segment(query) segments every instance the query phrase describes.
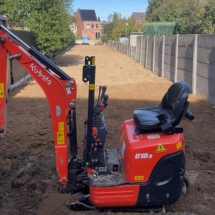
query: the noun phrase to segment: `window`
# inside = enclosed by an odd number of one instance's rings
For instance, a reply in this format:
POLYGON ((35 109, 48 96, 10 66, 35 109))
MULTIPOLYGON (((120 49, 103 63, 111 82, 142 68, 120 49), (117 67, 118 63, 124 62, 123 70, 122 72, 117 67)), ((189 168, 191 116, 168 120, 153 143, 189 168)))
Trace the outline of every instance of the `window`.
POLYGON ((96 28, 98 28, 98 24, 96 24, 96 28))
POLYGON ((96 32, 96 39, 99 39, 100 37, 100 32, 96 32))
POLYGON ((92 24, 92 28, 94 28, 94 24, 92 24))
POLYGON ((87 28, 90 28, 90 24, 87 24, 87 28))

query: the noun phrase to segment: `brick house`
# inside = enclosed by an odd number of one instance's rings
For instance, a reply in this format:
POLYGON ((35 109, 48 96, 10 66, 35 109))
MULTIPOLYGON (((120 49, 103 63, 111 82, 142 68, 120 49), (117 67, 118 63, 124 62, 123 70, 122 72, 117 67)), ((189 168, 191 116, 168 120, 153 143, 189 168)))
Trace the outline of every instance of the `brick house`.
POLYGON ((95 10, 91 10, 79 9, 77 13, 77 36, 81 38, 85 35, 89 35, 88 36, 90 40, 95 40, 100 38, 101 36, 101 22, 97 20, 97 16, 96 15, 95 10))
POLYGON ((133 12, 131 16, 132 20, 133 19, 138 23, 140 23, 145 20, 146 16, 146 13, 142 12, 133 12))

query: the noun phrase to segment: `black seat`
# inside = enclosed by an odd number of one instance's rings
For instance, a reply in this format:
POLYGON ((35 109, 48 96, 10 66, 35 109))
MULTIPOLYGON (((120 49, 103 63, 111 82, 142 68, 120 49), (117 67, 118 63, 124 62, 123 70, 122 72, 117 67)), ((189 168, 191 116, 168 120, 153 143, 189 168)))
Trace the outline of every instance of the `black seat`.
POLYGON ((187 110, 189 104, 187 100, 190 92, 189 87, 189 86, 186 82, 182 81, 172 84, 164 96, 161 102, 158 106, 154 106, 146 108, 141 108, 134 111, 133 119, 138 133, 148 132, 153 131, 158 131, 165 130, 165 124, 167 124, 173 128, 175 128, 180 122, 182 118, 185 114, 187 110))

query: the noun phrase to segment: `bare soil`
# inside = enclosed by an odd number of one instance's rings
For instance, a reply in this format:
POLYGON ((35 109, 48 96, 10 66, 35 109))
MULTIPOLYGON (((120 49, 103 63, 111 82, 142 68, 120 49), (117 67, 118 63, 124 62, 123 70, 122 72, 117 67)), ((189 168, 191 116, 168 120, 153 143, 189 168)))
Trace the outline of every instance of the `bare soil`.
MULTIPOLYGON (((8 102, 8 108, 7 133, 0 143, 0 214, 10 215, 14 214, 45 215, 94 214, 96 212, 73 212, 67 209, 66 204, 69 200, 74 201, 75 197, 68 194, 61 194, 57 191, 59 187, 58 178, 55 168, 55 156, 50 117, 48 104, 45 95, 35 81, 31 80, 9 93, 8 102)), ((171 84, 168 80, 159 77, 154 73, 145 69, 139 64, 127 56, 116 51, 106 46, 76 46, 56 60, 57 65, 71 76, 76 79, 78 88, 77 103, 77 122, 78 130, 79 152, 82 152, 82 145, 83 123, 85 121, 87 113, 87 103, 88 85, 82 82, 82 69, 85 55, 96 56, 96 64, 97 68, 96 81, 97 85, 106 85, 108 88, 109 100, 109 104, 105 112, 108 129, 108 138, 106 144, 106 148, 114 148, 118 147, 118 135, 121 123, 127 119, 132 118, 133 112, 136 108, 144 107, 154 104, 158 104, 165 93, 171 84)), ((195 114, 195 120, 191 122, 184 118, 180 125, 183 127, 186 140, 186 165, 187 174, 190 179, 190 191, 187 195, 182 197, 176 204, 168 208, 171 211, 190 212, 202 215, 211 215, 215 214, 215 134, 214 130, 215 122, 215 110, 213 105, 207 103, 204 98, 194 95, 190 95, 189 99, 190 103, 189 109, 195 114)))

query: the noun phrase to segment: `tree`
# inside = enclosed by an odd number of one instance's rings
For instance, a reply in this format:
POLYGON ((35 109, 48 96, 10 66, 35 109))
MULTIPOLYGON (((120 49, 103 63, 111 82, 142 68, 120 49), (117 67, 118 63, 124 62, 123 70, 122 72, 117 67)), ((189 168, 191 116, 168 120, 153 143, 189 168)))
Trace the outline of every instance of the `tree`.
POLYGON ((204 24, 203 33, 208 34, 214 34, 215 32, 215 1, 213 0, 205 0, 205 9, 204 20, 204 24))
POLYGON ((52 57, 58 53, 66 47, 70 43, 74 40, 74 36, 69 27, 71 23, 70 15, 68 10, 68 6, 70 1, 52 0, 53 1, 47 0, 39 0, 35 1, 33 0, 29 0, 31 1, 29 13, 28 25, 29 29, 33 32, 36 37, 36 40, 41 52, 47 56, 52 57))
POLYGON ((117 12, 112 13, 114 14, 109 14, 108 19, 108 23, 104 25, 104 29, 102 35, 102 40, 105 41, 109 40, 113 40, 115 39, 113 34, 113 30, 114 30, 117 24, 117 23, 121 18, 121 14, 117 12))
POLYGON ((132 32, 136 32, 142 30, 144 21, 143 19, 142 22, 139 23, 134 20, 136 19, 128 18, 128 19, 124 17, 122 20, 121 16, 121 13, 115 12, 114 12, 112 16, 110 13, 109 18, 112 17, 113 17, 112 22, 110 22, 104 25, 104 28, 102 36, 103 41, 112 40, 117 40, 121 37, 125 37, 128 33, 132 32))
POLYGON ((0 8, 0 14, 2 14, 8 17, 9 20, 8 21, 9 27, 13 29, 13 28, 19 26, 17 27, 22 27, 25 25, 27 18, 26 20, 27 13, 26 9, 27 3, 25 0, 4 0, 3 3, 3 4, 0 8))
POLYGON ((117 20, 114 27, 112 34, 112 37, 116 40, 117 40, 121 37, 127 36, 126 35, 126 21, 128 20, 124 19, 119 19, 121 20, 117 20))
POLYGON ((121 18, 121 13, 115 12, 113 14, 113 22, 115 26, 116 24, 121 18))
POLYGON ((178 26, 179 32, 181 34, 190 34, 215 33, 215 0, 182 0, 178 1, 174 0, 150 0, 149 5, 147 9, 147 19, 150 23, 151 21, 156 22, 176 22, 178 26))
POLYGON ((165 22, 175 22, 178 24, 179 30, 181 34, 189 34, 202 33, 203 20, 205 11, 204 7, 205 3, 201 1, 193 0, 181 0, 176 2, 175 0, 165 0, 159 9, 159 17, 160 21, 165 22))
POLYGON ((142 31, 145 20, 143 19, 139 22, 137 22, 134 18, 130 17, 129 17, 127 21, 128 25, 128 27, 127 31, 130 32, 140 32, 142 31))
POLYGON ((112 22, 105 24, 103 28, 102 39, 104 41, 112 40, 114 39, 113 36, 114 23, 112 22))
POLYGON ((146 20, 150 22, 155 22, 160 21, 159 16, 159 9, 163 2, 163 0, 148 0, 148 6, 146 12, 146 20))
POLYGON ((76 23, 77 21, 77 10, 76 12, 72 12, 71 15, 71 23, 76 23))
POLYGON ((5 4, 1 7, 0 12, 6 15, 9 19, 9 23, 12 28, 19 24, 27 27, 32 31, 35 36, 38 48, 42 53, 51 58, 64 49, 70 44, 74 41, 74 36, 70 29, 71 19, 70 10, 73 0, 27 0, 5 0, 5 4))

